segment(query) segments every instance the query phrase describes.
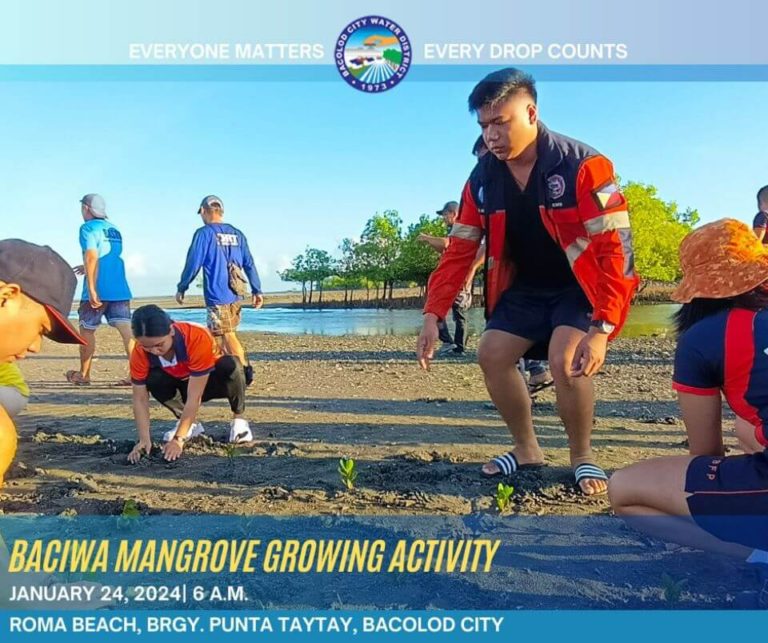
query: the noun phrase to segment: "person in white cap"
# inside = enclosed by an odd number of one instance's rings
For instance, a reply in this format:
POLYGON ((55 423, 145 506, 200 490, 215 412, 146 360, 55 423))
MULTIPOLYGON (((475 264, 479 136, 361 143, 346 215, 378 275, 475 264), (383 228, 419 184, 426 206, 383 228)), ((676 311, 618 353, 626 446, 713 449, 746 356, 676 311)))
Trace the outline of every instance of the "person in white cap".
MULTIPOLYGON (((127 356, 130 356, 134 343, 130 327, 131 319, 130 301, 132 296, 126 277, 125 266, 122 258, 123 240, 120 231, 107 218, 105 201, 101 195, 87 193, 81 200, 81 212, 84 222, 79 231, 79 238, 84 264, 74 268, 77 274, 85 276, 80 306, 78 310, 80 333, 86 343, 80 348, 80 369, 67 371, 66 378, 71 384, 88 385, 91 381, 91 366, 96 347, 95 333, 103 318, 121 334, 127 356)), ((118 385, 130 386, 130 378, 119 380, 118 385)))

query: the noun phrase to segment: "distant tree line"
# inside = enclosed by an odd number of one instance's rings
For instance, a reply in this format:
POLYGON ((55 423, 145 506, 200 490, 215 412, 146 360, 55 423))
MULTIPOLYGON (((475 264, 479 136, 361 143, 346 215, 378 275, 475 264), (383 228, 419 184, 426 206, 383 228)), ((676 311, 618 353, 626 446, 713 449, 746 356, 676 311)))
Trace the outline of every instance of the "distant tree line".
MULTIPOLYGON (((376 214, 367 221, 359 238, 345 238, 333 254, 326 250, 310 247, 292 260, 290 267, 278 273, 283 281, 300 284, 304 304, 322 303, 323 293, 327 289, 344 290, 344 302, 352 301, 355 291, 365 291, 367 300, 382 302, 393 299, 394 287, 418 287, 420 295, 424 295, 428 279, 438 262, 440 256, 427 245, 416 240, 421 233, 443 237, 447 231, 441 217, 431 217, 425 214, 405 229, 399 213, 393 209, 376 214)), ((660 282, 674 282, 680 278, 678 249, 682 238, 700 221, 696 210, 678 211, 678 205, 660 199, 654 186, 629 181, 621 187, 628 201, 632 227, 637 270, 644 279, 660 282)))

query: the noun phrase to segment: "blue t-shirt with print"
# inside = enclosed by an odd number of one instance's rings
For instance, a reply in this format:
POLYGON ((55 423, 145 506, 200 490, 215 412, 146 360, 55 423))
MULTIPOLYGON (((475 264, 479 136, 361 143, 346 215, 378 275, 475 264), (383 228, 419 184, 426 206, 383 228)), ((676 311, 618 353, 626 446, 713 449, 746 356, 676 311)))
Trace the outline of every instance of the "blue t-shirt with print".
POLYGON ((261 282, 245 236, 240 230, 229 224, 223 223, 209 223, 196 230, 191 243, 182 275, 177 287, 178 292, 185 293, 201 269, 203 270, 203 287, 206 306, 211 306, 231 304, 240 299, 229 287, 229 262, 234 263, 242 268, 250 284, 253 294, 261 294, 261 282))
MULTIPOLYGON (((121 233, 110 221, 102 219, 93 219, 84 223, 80 228, 79 240, 82 251, 95 250, 98 254, 98 265, 96 289, 100 299, 105 302, 130 300, 132 295, 126 279, 125 266, 122 258, 123 244, 121 233)), ((87 277, 84 282, 82 300, 89 300, 87 277)))

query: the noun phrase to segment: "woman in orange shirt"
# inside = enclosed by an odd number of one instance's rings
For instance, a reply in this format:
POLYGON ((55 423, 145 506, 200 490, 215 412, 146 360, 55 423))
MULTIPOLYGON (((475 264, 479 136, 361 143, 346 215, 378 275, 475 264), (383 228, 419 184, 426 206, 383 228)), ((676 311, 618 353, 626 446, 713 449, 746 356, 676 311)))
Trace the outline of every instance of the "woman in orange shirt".
POLYGON ((246 383, 242 365, 235 356, 220 354, 216 341, 206 328, 190 323, 172 321, 166 312, 153 304, 137 308, 132 317, 132 331, 137 343, 130 357, 130 371, 133 388, 133 409, 139 440, 127 458, 132 463, 137 463, 143 454, 151 451, 149 404, 150 395, 173 413, 178 420, 175 429, 165 433, 164 458, 171 462, 179 458, 188 439, 204 433, 203 425, 195 420, 201 404, 212 399, 228 399, 233 416, 229 438, 229 442, 247 442, 253 439, 248 423, 244 416, 246 383))

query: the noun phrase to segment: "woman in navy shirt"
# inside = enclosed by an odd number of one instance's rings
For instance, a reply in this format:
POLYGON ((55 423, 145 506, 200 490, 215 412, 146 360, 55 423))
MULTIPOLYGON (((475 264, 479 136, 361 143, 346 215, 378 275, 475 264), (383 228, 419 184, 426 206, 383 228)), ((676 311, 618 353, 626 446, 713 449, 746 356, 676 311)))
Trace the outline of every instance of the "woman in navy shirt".
POLYGON ((642 462, 615 473, 609 484, 610 499, 616 514, 633 519, 633 524, 641 530, 694 547, 738 555, 752 555, 752 549, 768 550, 768 458, 764 449, 768 446, 768 252, 749 226, 736 220, 724 219, 701 227, 688 235, 679 248, 683 279, 672 298, 684 304, 675 317, 679 337, 675 358, 673 386, 677 393, 688 438, 690 455, 659 458, 642 462), (744 454, 724 456, 721 394, 737 417, 736 434, 744 454))

